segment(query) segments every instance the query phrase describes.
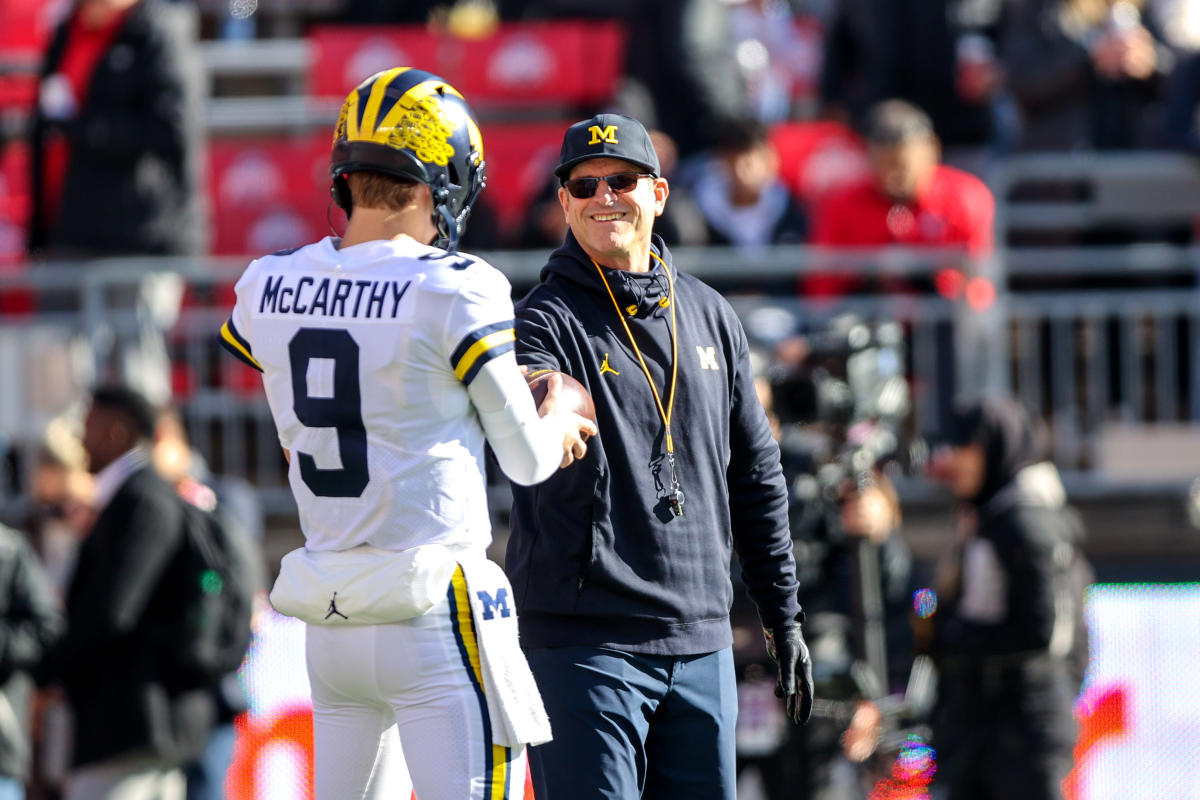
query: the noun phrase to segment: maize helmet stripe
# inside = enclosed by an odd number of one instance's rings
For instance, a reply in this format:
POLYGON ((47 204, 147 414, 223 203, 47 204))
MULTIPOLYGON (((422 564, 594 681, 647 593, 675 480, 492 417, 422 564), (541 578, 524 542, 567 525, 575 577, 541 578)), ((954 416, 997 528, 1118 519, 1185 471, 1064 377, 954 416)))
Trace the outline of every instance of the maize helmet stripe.
MULTIPOLYGON (((378 141, 378 135, 377 124, 381 108, 387 97, 393 81, 400 75, 409 69, 400 67, 388 70, 378 76, 369 89, 369 93, 361 110, 359 123, 360 135, 366 134, 366 138, 378 141)), ((360 99, 365 91, 365 87, 358 90, 360 99)))
MULTIPOLYGON (((353 140, 359 138, 358 123, 358 117, 359 99, 357 91, 351 93, 344 104, 339 125, 344 121, 345 126, 344 136, 348 139, 353 140)), ((335 129, 335 143, 343 132, 335 129)))
MULTIPOLYGON (((416 84, 405 92, 398 103, 392 107, 385 118, 378 125, 377 130, 394 126, 404 112, 414 102, 437 92, 457 97, 465 101, 461 93, 439 78, 431 76, 426 80, 416 84)), ((472 150, 478 154, 479 160, 483 160, 483 142, 481 132, 474 119, 467 115, 463 120, 466 126, 472 150)))
MULTIPOLYGON (((404 114, 408 110, 412 108, 416 101, 437 93, 439 89, 445 90, 450 87, 439 79, 431 79, 420 82, 404 92, 392 106, 383 119, 377 125, 375 133, 377 137, 379 131, 393 127, 404 114)), ((456 92, 443 92, 456 94, 456 92)))

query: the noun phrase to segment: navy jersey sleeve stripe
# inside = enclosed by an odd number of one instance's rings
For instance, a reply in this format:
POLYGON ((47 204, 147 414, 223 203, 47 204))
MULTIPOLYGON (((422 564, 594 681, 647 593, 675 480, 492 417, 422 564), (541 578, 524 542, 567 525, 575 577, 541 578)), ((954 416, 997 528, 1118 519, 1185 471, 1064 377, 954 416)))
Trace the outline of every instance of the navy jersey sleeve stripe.
POLYGON ((507 320, 482 327, 465 336, 455 349, 450 359, 450 364, 456 376, 465 384, 469 384, 480 368, 489 361, 498 356, 513 350, 515 339, 515 334, 512 320, 507 320))
POLYGON ((469 386, 473 379, 483 366, 491 360, 503 354, 513 351, 515 348, 515 342, 511 339, 494 346, 477 356, 463 374, 461 378, 462 383, 469 386))
POLYGON ((224 348, 244 363, 260 372, 264 372, 260 363, 254 358, 248 341, 244 339, 236 329, 231 319, 226 321, 220 329, 219 340, 224 348))
POLYGON ((514 320, 509 319, 479 328, 463 337, 450 356, 451 367, 456 367, 460 361, 471 347, 481 339, 490 334, 514 327, 514 320))

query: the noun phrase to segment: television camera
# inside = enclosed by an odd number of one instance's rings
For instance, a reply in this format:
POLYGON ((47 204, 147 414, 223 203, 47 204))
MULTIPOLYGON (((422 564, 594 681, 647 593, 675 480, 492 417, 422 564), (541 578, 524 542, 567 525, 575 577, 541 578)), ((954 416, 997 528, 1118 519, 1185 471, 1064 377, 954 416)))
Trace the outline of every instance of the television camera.
MULTIPOLYGON (((869 323, 854 315, 835 317, 828 327, 804 338, 804 358, 797 364, 777 364, 768 370, 775 410, 786 432, 781 445, 791 484, 793 536, 797 539, 797 565, 802 582, 816 583, 818 609, 822 598, 840 598, 826 607, 845 617, 844 655, 822 663, 820 637, 814 650, 814 672, 822 686, 814 713, 844 725, 862 700, 870 700, 883 716, 878 750, 893 753, 911 734, 925 732, 916 721, 928 710, 932 686, 931 664, 923 656, 911 665, 904 688, 893 688, 903 675, 888 675, 889 623, 904 619, 893 608, 893 620, 885 619, 885 606, 907 604, 910 554, 895 536, 882 544, 841 529, 840 505, 848 493, 923 470, 929 452, 924 439, 913 431, 911 397, 905 366, 904 328, 893 322, 869 323), (822 590, 818 584, 844 579, 844 586, 822 590)), ((815 621, 814 635, 830 622, 815 621)))

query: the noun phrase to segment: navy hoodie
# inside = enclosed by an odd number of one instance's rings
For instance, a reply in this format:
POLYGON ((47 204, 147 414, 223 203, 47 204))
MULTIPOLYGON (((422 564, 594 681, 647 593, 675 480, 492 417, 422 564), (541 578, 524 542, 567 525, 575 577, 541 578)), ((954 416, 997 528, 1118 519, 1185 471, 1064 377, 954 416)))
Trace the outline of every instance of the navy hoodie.
MULTIPOLYGON (((634 652, 673 655, 708 653, 731 645, 731 550, 736 550, 748 590, 768 627, 793 617, 800 611, 787 515, 787 496, 778 449, 754 389, 744 331, 731 306, 716 292, 695 278, 676 272, 664 243, 655 235, 652 248, 672 271, 678 342, 678 376, 672 421, 677 476, 686 495, 683 517, 674 516, 666 499, 670 486, 663 423, 645 375, 595 266, 570 233, 541 272, 541 282, 516 307, 517 360, 531 368, 560 370, 583 382, 595 400, 599 430, 585 457, 533 488, 516 486, 506 564, 520 612, 521 641, 525 648, 581 645, 608 646, 634 652)), ((665 407, 671 392, 671 308, 659 304, 669 293, 664 267, 652 258, 653 269, 643 274, 604 268, 604 274, 632 332, 665 407)))

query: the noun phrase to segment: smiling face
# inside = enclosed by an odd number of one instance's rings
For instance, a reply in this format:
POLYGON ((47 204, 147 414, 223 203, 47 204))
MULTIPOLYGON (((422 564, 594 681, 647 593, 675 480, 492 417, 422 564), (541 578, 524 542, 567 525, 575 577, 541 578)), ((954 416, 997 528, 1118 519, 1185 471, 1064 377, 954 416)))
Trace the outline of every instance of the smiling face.
MULTIPOLYGON (((650 239, 654 218, 662 213, 669 191, 665 178, 642 177, 630 192, 617 194, 604 182, 600 182, 594 195, 588 198, 576 198, 560 186, 559 198, 568 224, 578 242, 591 258, 607 267, 637 271, 648 270, 650 239)), ((622 172, 643 172, 643 169, 623 160, 611 158, 595 158, 583 162, 572 169, 569 178, 600 177, 622 172)))

